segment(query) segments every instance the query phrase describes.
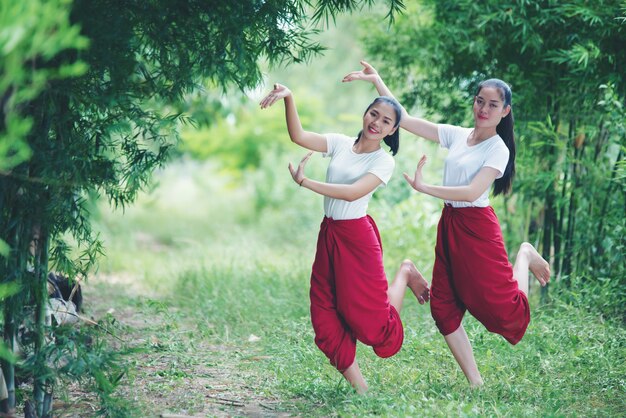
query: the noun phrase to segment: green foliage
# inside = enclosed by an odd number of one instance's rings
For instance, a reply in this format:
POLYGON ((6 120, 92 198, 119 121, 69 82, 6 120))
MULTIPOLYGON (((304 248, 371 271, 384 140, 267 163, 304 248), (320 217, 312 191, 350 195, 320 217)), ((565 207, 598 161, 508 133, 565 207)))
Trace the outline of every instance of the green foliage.
MULTIPOLYGON (((507 238, 508 244, 529 240, 539 244, 545 257, 551 257, 555 277, 568 281, 578 275, 588 278, 585 283, 596 281, 596 277, 610 277, 624 285, 623 232, 626 227, 623 209, 626 197, 619 175, 623 162, 624 113, 623 106, 626 96, 626 81, 622 68, 626 67, 624 18, 624 4, 619 1, 588 2, 584 1, 503 2, 437 1, 407 2, 407 13, 397 19, 397 24, 390 30, 369 20, 363 39, 370 54, 382 61, 378 68, 392 86, 397 85, 404 104, 409 108, 417 105, 421 112, 437 121, 456 124, 472 124, 468 114, 477 82, 485 78, 494 77, 504 79, 512 86, 517 138, 517 175, 514 185, 514 195, 506 201, 507 212, 503 213, 504 229, 517 235, 507 238)), ((624 300, 615 294, 610 303, 623 309, 624 300)))
MULTIPOLYGON (((34 380, 34 395, 38 415, 45 414, 44 388, 51 384, 49 372, 44 374, 46 279, 49 268, 61 270, 70 277, 86 277, 103 250, 98 237, 92 233, 87 196, 106 195, 114 205, 124 207, 134 200, 138 192, 147 185, 152 171, 164 164, 177 137, 180 124, 190 122, 179 110, 186 107, 185 101, 201 81, 208 80, 221 89, 234 85, 241 89, 254 87, 261 79, 259 60, 264 59, 273 64, 304 61, 323 49, 308 38, 318 30, 309 26, 308 1, 235 2, 103 1, 78 0, 13 2, 4 0, 1 4, 2 76, 0 80, 1 114, 0 137, 0 240, 10 247, 3 249, 0 277, 3 282, 21 284, 21 292, 6 301, 3 320, 5 342, 13 341, 20 321, 26 317, 26 306, 34 305, 33 342, 34 380)), ((318 1, 313 7, 322 15, 354 9, 367 2, 318 1)), ((5 362, 2 369, 13 386, 12 365, 5 362)), ((400 2, 390 1, 392 13, 400 2)), ((15 399, 10 398, 8 408, 15 408, 15 399)))
POLYGON ((2 48, 0 64, 0 89, 2 108, 0 112, 0 171, 5 171, 29 158, 31 153, 24 139, 32 127, 33 118, 23 117, 22 107, 41 92, 49 81, 79 75, 85 72, 84 62, 64 62, 57 67, 45 67, 40 65, 41 62, 49 61, 66 49, 84 49, 88 43, 87 39, 79 34, 79 28, 71 24, 67 10, 68 0, 57 0, 46 2, 35 0, 27 0, 19 2, 4 0, 0 3, 0 44, 2 48))
POLYGON ((44 377, 55 386, 61 386, 61 395, 72 383, 78 383, 85 390, 96 394, 100 400, 100 409, 98 415, 117 417, 127 416, 132 407, 128 402, 115 395, 121 379, 127 372, 122 356, 129 353, 125 350, 113 349, 111 342, 113 333, 119 333, 120 325, 110 316, 105 318, 95 326, 82 326, 64 325, 46 329, 52 342, 36 353, 27 353, 26 360, 20 366, 20 372, 24 382, 28 382, 33 375, 44 377))
MULTIPOLYGON (((240 173, 258 168, 261 164, 263 150, 267 148, 275 148, 281 151, 293 146, 289 140, 285 125, 283 104, 279 103, 273 107, 264 111, 258 110, 258 104, 249 100, 224 118, 217 119, 211 126, 201 129, 187 129, 182 131, 181 136, 182 141, 179 149, 195 158, 200 159, 214 158, 221 165, 232 173, 240 173)), ((306 93, 300 94, 301 89, 296 89, 294 95, 299 98, 300 114, 301 120, 304 126, 312 126, 325 123, 319 119, 321 103, 306 93)))

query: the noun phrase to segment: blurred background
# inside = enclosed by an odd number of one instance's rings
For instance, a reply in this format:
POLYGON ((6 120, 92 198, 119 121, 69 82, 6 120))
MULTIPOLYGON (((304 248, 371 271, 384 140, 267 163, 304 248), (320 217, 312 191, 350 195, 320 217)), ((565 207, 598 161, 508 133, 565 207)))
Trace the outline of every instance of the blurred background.
MULTIPOLYGON (((283 103, 279 102, 269 109, 261 110, 258 104, 276 81, 293 90, 304 128, 316 132, 338 132, 356 136, 362 126, 362 114, 377 94, 372 85, 361 82, 342 83, 341 79, 349 72, 361 69, 359 61, 368 57, 359 42, 360 20, 353 17, 341 17, 318 38, 328 49, 310 62, 291 65, 286 69, 264 69, 263 83, 253 90, 242 92, 233 90, 223 94, 205 87, 189 98, 193 118, 208 122, 183 126, 173 156, 164 169, 156 170, 148 191, 139 194, 135 204, 120 212, 101 200, 97 206, 97 227, 103 238, 106 255, 100 262, 100 272, 127 270, 143 276, 154 286, 171 284, 181 269, 204 268, 217 264, 297 264, 306 276, 313 259, 319 224, 323 216, 323 197, 298 188, 287 170, 288 162, 297 163, 307 151, 290 141, 286 128, 283 103)), ((386 265, 391 276, 404 258, 412 258, 428 275, 432 266, 436 223, 439 217, 441 205, 437 200, 414 194, 402 177, 402 171, 412 173, 421 154, 429 154, 428 175, 432 182, 440 182, 443 153, 436 146, 403 131, 394 176, 388 187, 378 190, 369 209, 383 233, 386 265)), ((318 154, 312 158, 307 168, 307 175, 320 180, 324 180, 327 161, 318 154)))

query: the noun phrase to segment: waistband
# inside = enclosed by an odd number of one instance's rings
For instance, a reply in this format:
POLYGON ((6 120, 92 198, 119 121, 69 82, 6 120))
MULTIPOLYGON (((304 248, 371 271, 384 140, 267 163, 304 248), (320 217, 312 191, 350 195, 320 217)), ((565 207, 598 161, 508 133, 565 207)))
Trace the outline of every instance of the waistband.
POLYGON ((361 239, 356 237, 362 236, 357 232, 365 230, 372 230, 382 251, 382 243, 379 230, 374 220, 369 214, 365 216, 360 218, 341 220, 335 220, 329 217, 325 216, 320 226, 320 233, 323 234, 329 234, 327 233, 337 234, 347 240, 361 239))
POLYGON ((360 218, 348 219, 342 219, 338 220, 334 219, 331 217, 324 216, 322 223, 335 224, 340 224, 359 223, 364 221, 373 222, 373 219, 368 215, 367 215, 360 218))
POLYGON ((493 207, 489 205, 489 206, 480 207, 476 206, 472 206, 456 207, 449 203, 444 203, 444 205, 443 209, 446 210, 456 210, 454 211, 463 210, 493 210, 493 207))

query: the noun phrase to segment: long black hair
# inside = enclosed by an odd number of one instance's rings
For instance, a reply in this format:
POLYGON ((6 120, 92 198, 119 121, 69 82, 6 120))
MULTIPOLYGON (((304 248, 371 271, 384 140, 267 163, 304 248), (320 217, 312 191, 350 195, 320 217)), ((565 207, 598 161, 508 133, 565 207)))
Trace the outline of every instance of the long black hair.
MULTIPOLYGON (((394 128, 398 127, 400 123, 402 114, 402 109, 400 105, 394 98, 387 96, 379 96, 368 106, 364 113, 364 116, 376 103, 382 102, 391 105, 395 112, 396 118, 394 128)), ((383 138, 383 140, 390 148, 392 155, 396 155, 398 151, 399 147, 399 129, 396 129, 393 133, 383 138)), ((361 130, 357 136, 355 144, 360 140, 361 135, 363 131, 361 130)))
MULTIPOLYGON (((506 194, 510 191, 515 173, 515 159, 516 151, 514 133, 514 122, 512 106, 506 117, 502 118, 496 129, 497 134, 502 138, 509 151, 509 159, 505 170, 501 178, 495 180, 494 184, 493 195, 506 194)), ((496 88, 500 93, 501 98, 504 103, 504 107, 512 105, 512 93, 508 84, 501 80, 496 78, 483 81, 478 86, 476 94, 477 96, 483 87, 487 87, 496 88)))

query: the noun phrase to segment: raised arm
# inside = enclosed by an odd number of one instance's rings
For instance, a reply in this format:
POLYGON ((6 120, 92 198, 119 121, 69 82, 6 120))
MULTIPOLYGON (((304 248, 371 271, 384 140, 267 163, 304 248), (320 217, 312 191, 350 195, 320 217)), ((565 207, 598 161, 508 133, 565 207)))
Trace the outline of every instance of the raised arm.
POLYGON ((356 200, 366 195, 376 189, 383 181, 371 172, 364 175, 352 184, 337 184, 315 181, 304 176, 304 168, 312 153, 308 153, 300 162, 298 166, 294 168, 289 162, 289 170, 294 181, 302 187, 307 188, 318 194, 351 202, 356 200))
POLYGON ((408 174, 403 173, 406 180, 415 190, 444 200, 472 202, 478 199, 493 183, 499 173, 497 169, 490 167, 484 167, 478 172, 469 185, 463 186, 437 186, 424 184, 422 170, 426 162, 426 157, 424 154, 419 161, 413 179, 408 174))
MULTIPOLYGON (((400 126, 407 131, 431 141, 439 143, 438 129, 437 124, 430 122, 426 120, 409 115, 404 106, 402 109, 402 117, 400 126)), ((342 82, 348 82, 356 80, 360 80, 373 83, 379 95, 395 97, 376 70, 370 64, 365 61, 359 61, 364 68, 359 71, 355 71, 348 74, 343 78, 342 82)))
POLYGON ((314 151, 323 152, 327 152, 327 142, 326 137, 318 133, 306 131, 303 129, 292 93, 286 86, 276 83, 273 90, 261 100, 260 105, 262 109, 269 107, 279 100, 284 98, 286 121, 288 130, 291 141, 307 149, 314 151))

